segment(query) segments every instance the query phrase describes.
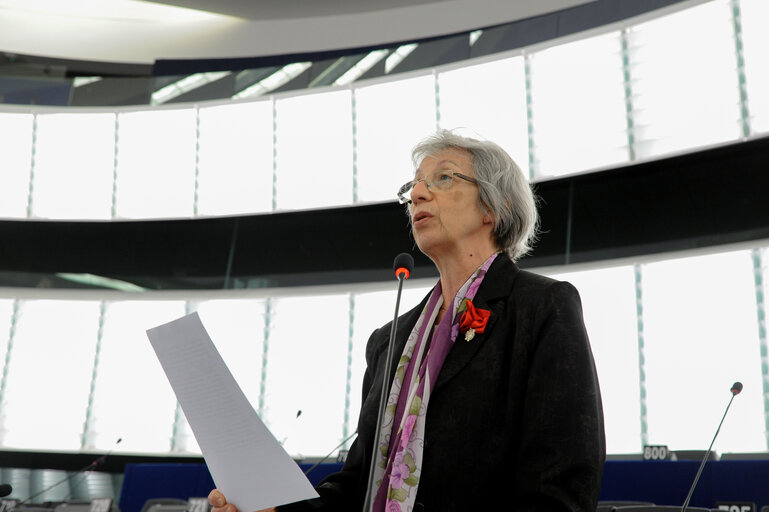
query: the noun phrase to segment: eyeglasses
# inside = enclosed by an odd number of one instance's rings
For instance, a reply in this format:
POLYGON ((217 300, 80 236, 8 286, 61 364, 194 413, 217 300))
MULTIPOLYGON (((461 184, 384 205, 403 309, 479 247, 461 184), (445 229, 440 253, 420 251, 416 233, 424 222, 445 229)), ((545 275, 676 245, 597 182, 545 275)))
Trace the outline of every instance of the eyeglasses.
POLYGON ((477 180, 473 178, 460 173, 447 170, 440 170, 427 177, 410 181, 402 186, 398 191, 397 195, 400 203, 405 204, 411 203, 411 193, 414 187, 420 182, 424 182, 427 188, 432 191, 434 187, 439 190, 445 191, 451 189, 457 177, 475 184, 479 184, 477 180))

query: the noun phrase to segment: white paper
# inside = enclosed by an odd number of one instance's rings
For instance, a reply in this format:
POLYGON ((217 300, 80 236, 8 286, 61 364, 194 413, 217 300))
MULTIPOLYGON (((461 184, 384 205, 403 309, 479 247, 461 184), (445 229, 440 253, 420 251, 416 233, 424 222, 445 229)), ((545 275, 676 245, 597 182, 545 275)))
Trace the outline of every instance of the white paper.
POLYGON ((163 325, 147 330, 147 334, 199 445, 217 487, 241 512, 249 512, 315 497, 317 494, 299 467, 284 450, 262 422, 232 376, 201 322, 197 312, 163 325))

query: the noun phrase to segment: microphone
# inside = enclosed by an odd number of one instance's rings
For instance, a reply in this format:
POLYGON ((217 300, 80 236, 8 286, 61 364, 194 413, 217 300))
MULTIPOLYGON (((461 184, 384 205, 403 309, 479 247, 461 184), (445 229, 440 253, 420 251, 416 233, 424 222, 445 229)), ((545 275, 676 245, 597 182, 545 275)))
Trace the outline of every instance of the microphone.
POLYGON ((404 280, 409 278, 414 266, 414 260, 412 256, 408 253, 401 253, 396 256, 393 265, 393 269, 395 273, 397 280, 404 276, 404 280))
POLYGON ((12 487, 10 484, 4 483, 6 484, 0 484, 0 498, 4 498, 12 493, 12 487))
MULTIPOLYGON (((70 475, 62 479, 43 489, 37 493, 28 497, 16 505, 19 506, 30 502, 35 498, 64 483, 72 480, 88 471, 94 470, 104 465, 108 456, 112 453, 116 446, 122 442, 122 438, 118 438, 114 446, 105 454, 99 457, 89 464, 70 475)), ((2 486, 0 486, 0 495, 1 493, 2 486)))
POLYGON ((394 317, 391 327, 382 386, 379 402, 379 408, 376 425, 374 441, 371 448, 372 452, 367 489, 364 504, 363 512, 367 512, 372 509, 374 496, 372 490, 374 479, 374 474, 377 460, 376 455, 380 439, 381 430, 380 427, 384 414, 389 391, 389 374, 393 359, 394 345, 394 340, 397 328, 399 310, 401 294, 404 280, 408 278, 414 266, 414 261, 412 256, 407 253, 401 253, 396 256, 392 267, 399 282, 397 293, 394 317))
POLYGON ((732 386, 730 390, 732 394, 725 411, 722 417, 715 434, 705 455, 702 460, 695 478, 684 503, 680 512, 685 512, 688 506, 705 464, 711 452, 712 447, 719 432, 728 411, 735 396, 741 392, 743 388, 743 384, 740 382, 735 382, 732 386))

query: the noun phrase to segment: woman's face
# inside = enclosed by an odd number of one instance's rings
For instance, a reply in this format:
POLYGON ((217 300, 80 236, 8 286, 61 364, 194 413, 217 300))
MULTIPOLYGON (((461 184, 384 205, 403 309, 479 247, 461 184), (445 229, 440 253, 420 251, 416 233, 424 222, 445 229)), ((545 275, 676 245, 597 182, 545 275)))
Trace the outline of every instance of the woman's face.
MULTIPOLYGON (((415 240, 421 251, 433 259, 454 255, 465 255, 470 251, 477 250, 479 242, 487 243, 492 237, 493 226, 490 218, 480 207, 478 186, 464 179, 454 178, 451 187, 445 190, 439 190, 437 186, 427 187, 423 181, 418 183, 411 192, 410 210, 412 229, 415 240)), ((449 148, 423 159, 415 175, 415 179, 429 178, 437 171, 457 172, 475 178, 470 154, 462 150, 449 148)))

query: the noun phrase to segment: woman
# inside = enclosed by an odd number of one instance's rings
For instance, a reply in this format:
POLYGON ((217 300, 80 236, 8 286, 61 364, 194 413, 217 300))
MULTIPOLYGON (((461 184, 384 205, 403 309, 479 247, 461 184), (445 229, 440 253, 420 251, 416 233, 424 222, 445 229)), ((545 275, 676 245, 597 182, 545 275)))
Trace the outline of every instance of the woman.
MULTIPOLYGON (((418 144, 413 153, 416 176, 399 190, 400 202, 407 203, 414 240, 439 269, 440 281, 420 305, 400 317, 395 342, 397 358, 389 372, 390 391, 387 412, 381 426, 376 425, 390 326, 386 325, 371 334, 366 351, 367 363, 358 433, 342 471, 325 479, 317 488, 321 498, 281 507, 281 511, 317 510, 361 512, 366 493, 375 429, 382 429, 372 490, 374 511, 545 510, 595 511, 605 455, 602 409, 595 367, 583 323, 579 296, 573 286, 520 270, 513 262, 528 251, 536 230, 537 218, 534 196, 520 169, 498 145, 442 131, 418 144)), ((215 512, 236 512, 215 489, 209 498, 215 512)))

